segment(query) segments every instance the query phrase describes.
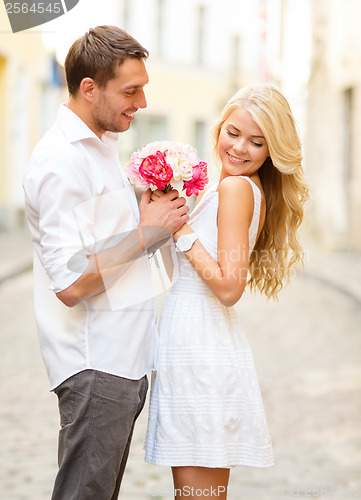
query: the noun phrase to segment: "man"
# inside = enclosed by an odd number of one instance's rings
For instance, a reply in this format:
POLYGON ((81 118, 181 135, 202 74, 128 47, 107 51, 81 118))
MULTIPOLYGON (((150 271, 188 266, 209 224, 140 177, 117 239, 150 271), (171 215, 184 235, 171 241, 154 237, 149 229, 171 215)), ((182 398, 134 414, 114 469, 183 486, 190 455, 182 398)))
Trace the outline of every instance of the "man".
POLYGON ((101 26, 91 30, 73 44, 65 60, 65 71, 70 98, 67 104, 60 106, 56 122, 35 148, 24 179, 27 217, 34 245, 34 298, 42 355, 48 371, 51 387, 58 396, 61 425, 59 436, 59 469, 54 487, 52 500, 113 500, 117 498, 128 454, 134 423, 143 406, 147 389, 146 373, 153 367, 155 320, 154 299, 146 250, 152 246, 157 246, 188 219, 186 202, 174 190, 152 203, 149 192, 145 193, 138 208, 134 194, 117 160, 117 133, 128 129, 137 110, 147 106, 144 90, 148 77, 144 62, 149 53, 135 39, 117 27, 101 26))

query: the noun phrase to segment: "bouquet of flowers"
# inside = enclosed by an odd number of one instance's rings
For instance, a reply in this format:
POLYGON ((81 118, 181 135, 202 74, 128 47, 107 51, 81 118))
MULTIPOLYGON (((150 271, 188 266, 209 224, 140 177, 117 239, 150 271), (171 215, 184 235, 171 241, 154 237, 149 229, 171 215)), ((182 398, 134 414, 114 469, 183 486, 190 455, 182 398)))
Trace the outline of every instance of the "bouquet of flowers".
POLYGON ((146 190, 151 186, 166 192, 173 188, 179 191, 185 190, 187 196, 198 195, 199 191, 203 190, 208 182, 207 171, 207 164, 199 159, 195 148, 178 142, 161 141, 148 144, 134 153, 132 155, 126 169, 127 175, 138 188, 146 190))

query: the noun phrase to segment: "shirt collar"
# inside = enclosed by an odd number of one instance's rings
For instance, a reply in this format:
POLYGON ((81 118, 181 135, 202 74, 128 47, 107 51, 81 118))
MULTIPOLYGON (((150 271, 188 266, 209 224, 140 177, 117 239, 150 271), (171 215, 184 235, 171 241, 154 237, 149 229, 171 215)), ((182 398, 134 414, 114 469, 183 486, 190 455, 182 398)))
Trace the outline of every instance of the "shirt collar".
POLYGON ((59 108, 57 116, 57 121, 62 131, 69 142, 75 142, 90 138, 95 139, 100 143, 108 146, 112 148, 118 137, 118 133, 107 132, 102 136, 102 140, 91 130, 81 118, 63 103, 59 108))

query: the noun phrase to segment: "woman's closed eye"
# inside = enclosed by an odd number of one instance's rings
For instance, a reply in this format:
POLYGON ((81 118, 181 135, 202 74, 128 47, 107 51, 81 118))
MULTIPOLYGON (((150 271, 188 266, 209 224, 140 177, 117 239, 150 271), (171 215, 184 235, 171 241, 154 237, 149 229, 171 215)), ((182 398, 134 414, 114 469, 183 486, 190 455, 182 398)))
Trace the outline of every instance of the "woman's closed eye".
POLYGON ((231 137, 238 137, 238 134, 231 131, 232 130, 227 130, 227 134, 231 137))

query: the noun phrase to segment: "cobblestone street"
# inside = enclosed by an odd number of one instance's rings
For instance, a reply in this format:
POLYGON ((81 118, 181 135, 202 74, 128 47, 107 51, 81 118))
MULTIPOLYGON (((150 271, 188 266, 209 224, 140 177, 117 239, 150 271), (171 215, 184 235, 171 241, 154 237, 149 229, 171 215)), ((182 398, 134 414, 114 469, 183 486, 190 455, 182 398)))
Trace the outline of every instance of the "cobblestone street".
MULTIPOLYGON (((241 467, 232 470, 228 499, 246 498, 271 499, 314 497, 361 498, 361 295, 354 281, 361 278, 360 256, 326 253, 310 248, 304 274, 294 279, 280 298, 279 303, 268 302, 258 296, 245 295, 238 306, 253 349, 275 454, 276 465, 269 469, 259 470, 241 467)), ((56 471, 58 418, 56 397, 51 393, 39 349, 32 302, 32 275, 29 270, 0 283, 1 352, 0 361, 0 500, 49 500, 56 471)), ((120 497, 129 500, 172 499, 170 469, 144 464, 143 446, 147 414, 146 408, 139 419, 120 497)), ((0 254, 3 262, 5 249, 3 245, 0 254)))

